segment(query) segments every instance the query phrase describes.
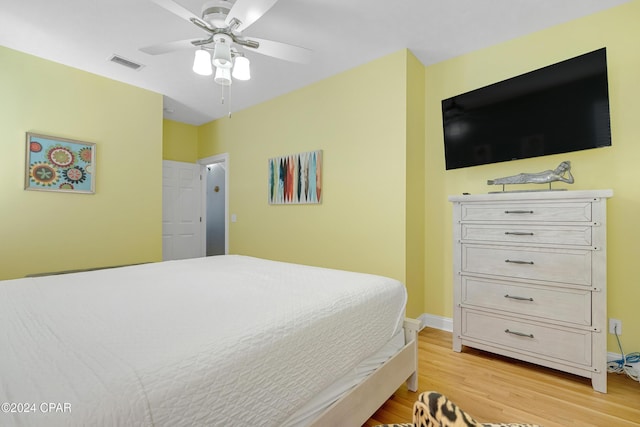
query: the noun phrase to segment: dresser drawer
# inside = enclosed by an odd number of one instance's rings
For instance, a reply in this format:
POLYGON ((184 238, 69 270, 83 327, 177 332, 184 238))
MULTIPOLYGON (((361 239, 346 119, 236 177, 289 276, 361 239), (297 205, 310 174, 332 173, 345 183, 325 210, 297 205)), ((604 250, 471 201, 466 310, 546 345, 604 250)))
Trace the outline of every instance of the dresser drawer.
POLYGON ((501 345, 536 356, 544 356, 587 366, 591 365, 591 349, 592 333, 587 330, 573 330, 565 328, 539 324, 463 309, 462 314, 462 326, 461 333, 463 337, 501 345))
POLYGON ((475 203, 461 204, 461 221, 494 221, 503 223, 512 221, 523 222, 543 221, 548 222, 588 222, 592 220, 591 202, 573 202, 539 203, 535 204, 527 203, 507 202, 509 203, 475 203))
POLYGON ((457 195, 448 197, 453 204, 453 286, 454 290, 453 349, 458 352, 468 346, 546 366, 590 378, 594 389, 605 394, 607 390, 607 310, 606 204, 612 190, 591 191, 519 191, 490 194, 457 195))
POLYGON ((592 227, 588 226, 544 225, 510 225, 470 224, 462 224, 461 235, 462 240, 469 241, 506 242, 524 244, 556 244, 582 246, 590 246, 592 241, 591 237, 592 227))
POLYGON ((523 278, 590 286, 591 282, 591 251, 578 249, 561 249, 518 247, 463 244, 461 248, 462 252, 462 262, 461 269, 463 273, 473 273, 488 274, 498 276, 523 278))
POLYGON ((461 304, 465 305, 494 310, 499 310, 509 313, 519 314, 587 326, 591 325, 591 290, 572 289, 511 283, 502 281, 462 276, 461 304))

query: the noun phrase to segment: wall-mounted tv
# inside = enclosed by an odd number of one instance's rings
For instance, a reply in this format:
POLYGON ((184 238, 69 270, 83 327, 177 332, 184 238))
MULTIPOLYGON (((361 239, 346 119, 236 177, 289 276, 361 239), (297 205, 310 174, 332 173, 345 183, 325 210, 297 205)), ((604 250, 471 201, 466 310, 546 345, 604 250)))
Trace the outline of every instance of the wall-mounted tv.
POLYGON ((446 170, 506 161, 575 151, 611 145, 606 50, 602 48, 598 50, 484 87, 443 100, 442 110, 446 170))

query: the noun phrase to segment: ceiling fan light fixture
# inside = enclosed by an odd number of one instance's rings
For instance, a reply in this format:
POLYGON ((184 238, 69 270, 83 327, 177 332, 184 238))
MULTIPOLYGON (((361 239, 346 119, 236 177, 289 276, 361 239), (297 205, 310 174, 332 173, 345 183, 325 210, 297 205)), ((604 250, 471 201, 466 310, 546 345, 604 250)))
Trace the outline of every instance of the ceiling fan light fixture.
POLYGON ((213 65, 218 68, 225 68, 230 69, 233 64, 231 54, 231 39, 228 35, 220 34, 215 36, 214 37, 215 47, 213 57, 213 65))
POLYGON ((251 79, 250 70, 250 63, 249 59, 244 56, 237 56, 234 61, 233 72, 232 74, 235 79, 245 81, 251 79))
POLYGON ((229 68, 225 68, 217 67, 216 72, 214 77, 214 81, 218 84, 222 85, 223 86, 229 86, 232 84, 231 73, 231 69, 229 68))
POLYGON ((200 50, 196 50, 194 60, 193 67, 193 71, 197 74, 205 76, 209 76, 213 74, 212 64, 211 60, 211 56, 209 52, 203 49, 198 49, 200 50))

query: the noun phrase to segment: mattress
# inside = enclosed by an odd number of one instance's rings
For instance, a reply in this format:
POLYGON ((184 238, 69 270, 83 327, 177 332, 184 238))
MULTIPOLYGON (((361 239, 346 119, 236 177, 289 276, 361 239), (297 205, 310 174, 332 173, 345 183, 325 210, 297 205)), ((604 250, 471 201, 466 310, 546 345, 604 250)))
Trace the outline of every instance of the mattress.
POLYGON ((352 372, 360 363, 379 350, 401 330, 407 292, 399 281, 378 276, 291 264, 241 256, 217 256, 63 275, 0 281, 0 403, 7 402, 0 413, 0 425, 34 426, 83 425, 189 426, 244 425, 279 426, 330 385, 352 372))
POLYGON ((343 396, 354 388, 401 350, 405 345, 404 331, 400 331, 380 349, 375 353, 362 361, 354 368, 341 377, 335 382, 309 400, 283 423, 280 427, 298 427, 311 425, 313 421, 317 418, 343 396))

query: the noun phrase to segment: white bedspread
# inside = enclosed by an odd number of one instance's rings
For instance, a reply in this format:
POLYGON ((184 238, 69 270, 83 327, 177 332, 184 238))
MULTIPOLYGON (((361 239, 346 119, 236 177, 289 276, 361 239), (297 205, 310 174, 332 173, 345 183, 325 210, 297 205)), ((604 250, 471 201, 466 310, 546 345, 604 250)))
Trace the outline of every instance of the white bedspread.
POLYGON ((385 344, 401 328, 406 299, 405 287, 397 281, 377 276, 275 262, 241 256, 217 256, 47 277, 0 281, 0 426, 114 425, 123 426, 278 426, 301 405, 385 344))

